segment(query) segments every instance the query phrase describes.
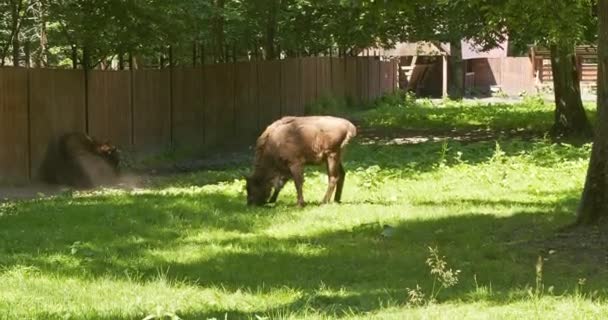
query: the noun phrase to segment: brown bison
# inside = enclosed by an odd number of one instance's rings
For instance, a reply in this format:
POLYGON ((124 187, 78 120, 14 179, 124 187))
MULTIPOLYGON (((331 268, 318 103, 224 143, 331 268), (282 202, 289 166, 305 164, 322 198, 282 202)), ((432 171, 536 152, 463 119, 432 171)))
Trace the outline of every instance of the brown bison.
POLYGON ((78 188, 91 188, 100 185, 114 183, 119 173, 119 168, 120 160, 119 153, 116 147, 106 142, 101 143, 81 132, 64 134, 55 142, 50 143, 48 147, 46 157, 41 168, 42 178, 46 183, 66 185, 78 188))
POLYGON ((341 118, 326 116, 312 116, 308 117, 285 117, 270 124, 257 140, 254 164, 254 170, 251 176, 246 178, 247 200, 248 205, 262 205, 268 202, 275 202, 284 184, 290 179, 294 180, 297 193, 297 202, 300 207, 305 205, 302 189, 303 185, 303 170, 305 165, 326 162, 328 175, 328 187, 323 202, 328 203, 335 189, 335 201, 340 203, 345 177, 345 172, 341 161, 343 150, 351 138, 356 136, 356 127, 350 122, 341 118), (272 188, 275 192, 270 195, 272 188))

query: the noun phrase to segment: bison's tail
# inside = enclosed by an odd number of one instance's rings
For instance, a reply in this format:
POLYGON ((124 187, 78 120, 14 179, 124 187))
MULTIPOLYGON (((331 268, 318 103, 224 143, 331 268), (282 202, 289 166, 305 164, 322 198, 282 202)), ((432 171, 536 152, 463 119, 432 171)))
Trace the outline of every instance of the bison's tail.
POLYGON ((341 145, 342 149, 343 148, 349 143, 349 141, 357 135, 357 130, 355 126, 351 123, 350 122, 347 128, 347 132, 345 137, 341 145))

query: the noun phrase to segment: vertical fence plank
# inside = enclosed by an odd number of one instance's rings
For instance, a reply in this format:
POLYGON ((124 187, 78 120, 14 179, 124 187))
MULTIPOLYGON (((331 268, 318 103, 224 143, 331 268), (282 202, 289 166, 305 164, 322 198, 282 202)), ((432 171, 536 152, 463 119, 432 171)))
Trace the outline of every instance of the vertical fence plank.
POLYGON ((317 75, 317 62, 316 58, 302 58, 301 61, 301 95, 302 103, 305 108, 310 104, 316 101, 318 97, 317 92, 317 75))
POLYGON ((204 145, 204 98, 202 89, 203 85, 203 72, 201 68, 177 68, 172 71, 172 96, 173 114, 172 118, 173 142, 176 147, 200 147, 204 145))
POLYGON ((232 63, 222 64, 222 72, 221 70, 222 78, 221 83, 223 84, 221 89, 220 110, 219 118, 221 127, 220 134, 223 140, 221 144, 233 144, 235 143, 234 139, 236 131, 235 124, 235 73, 234 69, 235 65, 232 63))
POLYGON ((316 85, 317 99, 327 96, 331 94, 331 58, 326 57, 317 58, 317 70, 316 85))
POLYGON ((392 74, 394 65, 392 62, 388 62, 384 61, 383 63, 382 61, 382 93, 384 94, 391 93, 393 88, 393 83, 392 85, 393 78, 392 74))
POLYGON ((235 84, 233 64, 217 64, 213 65, 205 65, 204 70, 205 120, 205 146, 214 146, 233 142, 231 140, 234 136, 234 90, 235 84))
POLYGON ((31 170, 33 178, 40 178, 40 168, 48 151, 53 152, 52 148, 56 147, 53 143, 60 135, 70 132, 84 132, 86 127, 85 108, 85 89, 84 72, 79 70, 30 69, 30 116, 31 170))
POLYGON ((392 84, 392 92, 395 92, 396 89, 399 88, 399 81, 400 83, 399 74, 399 62, 397 59, 393 59, 392 62, 391 74, 392 84))
POLYGON ((88 78, 87 85, 88 112, 89 134, 94 137, 100 140, 109 140, 114 144, 122 148, 131 148, 132 135, 131 92, 131 80, 129 71, 104 71, 92 70, 87 73, 88 78))
POLYGON ((359 81, 358 79, 357 64, 357 58, 346 58, 345 61, 346 66, 345 75, 345 94, 348 101, 352 104, 361 104, 358 85, 359 81))
POLYGON ((341 98, 345 96, 345 63, 344 59, 340 58, 331 58, 331 91, 334 96, 341 98))
POLYGON ((220 140, 219 132, 221 128, 220 127, 219 113, 220 113, 220 99, 221 84, 218 82, 221 81, 221 65, 205 65, 203 69, 204 71, 204 78, 203 93, 205 98, 204 113, 204 142, 205 146, 212 146, 217 144, 220 140))
POLYGON ((170 83, 170 74, 169 70, 137 70, 133 72, 133 98, 134 126, 133 130, 134 134, 134 148, 139 151, 159 151, 169 146, 171 138, 171 114, 170 83))
POLYGON ((357 58, 357 78, 358 82, 357 91, 359 95, 359 101, 362 103, 369 103, 370 75, 369 71, 370 67, 370 58, 357 58))
POLYGON ((380 73, 380 61, 374 58, 368 60, 369 67, 368 82, 368 93, 369 91, 368 101, 372 101, 380 97, 380 80, 381 82, 380 73))
POLYGON ((281 61, 281 110, 282 115, 304 115, 304 109, 301 97, 301 89, 300 63, 300 59, 289 59, 281 61))
POLYGON ((257 100, 257 63, 240 62, 235 64, 235 99, 236 137, 239 140, 248 145, 254 142, 261 128, 258 127, 258 122, 259 114, 257 100))
POLYGON ((258 64, 258 81, 259 99, 258 101, 260 109, 260 127, 264 128, 281 116, 281 96, 280 92, 281 88, 281 61, 265 61, 258 64))
POLYGON ((0 68, 0 182, 5 181, 26 181, 29 177, 29 169, 28 165, 29 159, 28 130, 28 103, 27 70, 19 68, 0 68))

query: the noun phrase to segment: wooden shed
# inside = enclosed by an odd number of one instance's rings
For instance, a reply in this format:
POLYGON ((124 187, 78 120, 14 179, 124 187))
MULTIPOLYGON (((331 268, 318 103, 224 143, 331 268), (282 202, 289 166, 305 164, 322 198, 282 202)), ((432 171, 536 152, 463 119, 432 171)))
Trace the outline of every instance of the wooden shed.
MULTIPOLYGON (((594 86, 597 81, 598 64, 597 55, 597 47, 590 45, 582 45, 576 47, 576 58, 581 84, 594 86)), ((552 76, 551 59, 550 51, 548 48, 536 47, 531 47, 531 54, 537 82, 541 84, 551 84, 553 80, 552 76)))

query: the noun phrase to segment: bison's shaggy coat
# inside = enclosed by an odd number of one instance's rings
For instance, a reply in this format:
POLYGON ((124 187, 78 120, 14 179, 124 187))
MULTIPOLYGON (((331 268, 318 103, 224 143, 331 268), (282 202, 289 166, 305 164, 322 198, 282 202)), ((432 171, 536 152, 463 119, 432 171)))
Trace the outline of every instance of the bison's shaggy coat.
POLYGON ((48 145, 46 156, 42 165, 41 172, 43 181, 52 184, 57 184, 70 186, 78 188, 90 188, 99 185, 114 183, 119 173, 119 154, 117 148, 107 142, 101 143, 81 132, 67 133, 48 145))

